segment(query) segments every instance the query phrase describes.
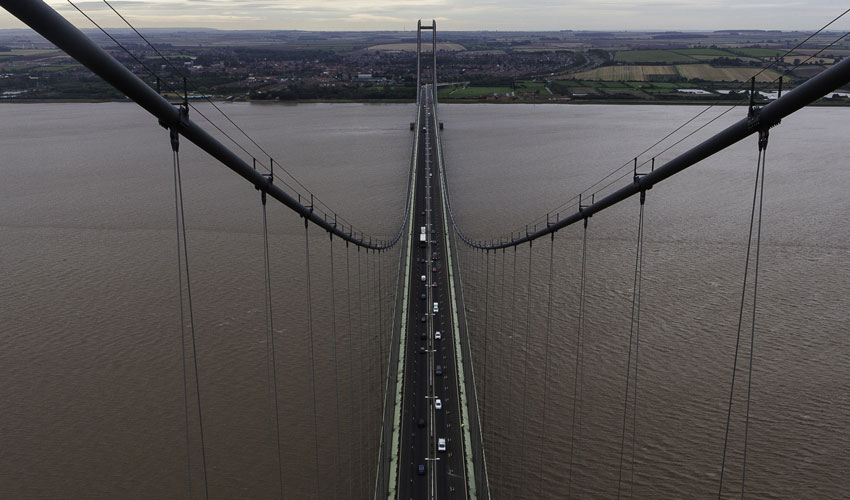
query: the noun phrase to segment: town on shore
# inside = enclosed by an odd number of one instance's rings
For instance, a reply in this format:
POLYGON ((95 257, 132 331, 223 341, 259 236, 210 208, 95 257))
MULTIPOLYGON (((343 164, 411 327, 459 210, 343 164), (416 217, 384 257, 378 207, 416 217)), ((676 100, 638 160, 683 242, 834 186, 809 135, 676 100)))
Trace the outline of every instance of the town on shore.
MULTIPOLYGON (((786 91, 850 55, 850 42, 836 32, 824 32, 806 42, 807 32, 743 30, 660 32, 603 32, 566 30, 553 32, 439 31, 437 49, 440 102, 625 103, 703 103, 748 101, 754 74, 758 100, 776 99, 781 85, 786 91)), ((183 95, 183 77, 189 80, 189 97, 245 101, 374 101, 407 102, 415 99, 416 65, 416 31, 346 32, 282 31, 235 31, 173 28, 140 30, 146 41, 129 29, 107 30, 112 38, 97 30, 83 30, 98 44, 163 94, 183 95)), ((119 100, 125 97, 30 29, 0 30, 0 98, 7 102, 41 100, 119 100)), ((850 104, 850 87, 826 96, 819 104, 850 104)), ((431 51, 430 32, 422 50, 431 51)))

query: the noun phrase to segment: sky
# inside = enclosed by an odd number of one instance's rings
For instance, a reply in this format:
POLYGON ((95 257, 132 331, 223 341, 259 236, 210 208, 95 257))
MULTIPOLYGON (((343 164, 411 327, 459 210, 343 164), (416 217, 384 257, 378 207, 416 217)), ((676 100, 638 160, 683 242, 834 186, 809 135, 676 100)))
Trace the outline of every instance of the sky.
MULTIPOLYGON (((666 30, 767 29, 814 31, 850 7, 846 2, 835 0, 782 1, 744 0, 399 0, 115 0, 112 5, 137 27, 159 28, 168 27, 204 27, 224 29, 292 29, 330 31, 347 30, 413 30, 417 19, 436 20, 438 30, 629 30, 633 31, 666 30)), ((123 27, 122 23, 101 0, 82 0, 74 3, 105 27, 123 27)), ((46 1, 79 27, 92 27, 66 0, 46 1)), ((0 8, 0 28, 22 28, 23 24, 0 8)), ((831 28, 850 31, 850 13, 831 28)))

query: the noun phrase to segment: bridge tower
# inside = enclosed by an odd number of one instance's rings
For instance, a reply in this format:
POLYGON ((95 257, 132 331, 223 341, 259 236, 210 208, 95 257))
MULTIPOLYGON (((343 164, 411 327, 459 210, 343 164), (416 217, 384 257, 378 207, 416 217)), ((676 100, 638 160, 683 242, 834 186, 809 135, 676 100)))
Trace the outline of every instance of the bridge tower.
POLYGON ((436 26, 436 21, 433 19, 431 25, 423 25, 420 19, 417 24, 417 103, 419 99, 419 90, 422 84, 422 30, 432 30, 432 50, 431 48, 432 62, 431 89, 433 97, 433 101, 436 105, 437 99, 437 49, 436 26))

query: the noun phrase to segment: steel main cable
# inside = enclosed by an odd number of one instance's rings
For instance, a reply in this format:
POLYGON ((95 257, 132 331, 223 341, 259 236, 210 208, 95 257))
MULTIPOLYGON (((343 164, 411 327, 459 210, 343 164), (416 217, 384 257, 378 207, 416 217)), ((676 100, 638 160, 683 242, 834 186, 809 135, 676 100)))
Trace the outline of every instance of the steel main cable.
MULTIPOLYGON (((199 88, 192 83, 184 73, 167 58, 119 12, 106 0, 102 1, 130 28, 167 64, 180 76, 187 79, 194 91, 202 96, 211 105, 269 159, 269 166, 266 171, 273 172, 273 157, 241 127, 233 120, 207 96, 203 95, 199 88)), ((310 189, 303 184, 282 165, 278 163, 279 168, 286 174, 299 186, 306 191, 308 195, 313 195, 310 189)), ((315 200, 332 214, 336 213, 333 209, 316 197, 315 200)), ((255 157, 232 138, 225 133, 226 136, 248 155, 255 157)), ((216 127, 220 132, 224 132, 210 120, 204 116, 204 118, 216 127)), ((295 188, 283 181, 291 189, 295 192, 298 192, 295 188)), ((348 223, 345 219, 340 218, 343 222, 348 223)), ((191 106, 197 111, 197 107, 191 106)))
MULTIPOLYGON (((358 232, 354 230, 353 224, 348 223, 348 233, 344 232, 346 220, 321 201, 311 194, 311 204, 309 208, 312 212, 315 208, 312 204, 317 202, 324 207, 335 217, 332 228, 328 219, 328 213, 315 211, 324 215, 324 225, 314 221, 317 225, 321 225, 326 231, 337 231, 337 221, 343 221, 342 228, 338 234, 360 246, 373 246, 371 237, 367 240, 367 235, 361 231, 357 239, 358 232)), ((70 0, 66 0, 71 5, 102 32, 106 36, 129 55, 147 71, 160 81, 158 75, 133 54, 128 49, 70 0)), ((185 98, 183 102, 196 112, 246 154, 253 159, 256 167, 256 158, 240 144, 185 98)), ((401 226, 399 230, 391 240, 376 239, 374 246, 392 247, 397 243, 402 235, 407 222, 409 211, 407 203, 401 226)), ((298 197, 298 203, 303 209, 302 196, 306 200, 306 196, 302 195, 292 186, 282 179, 281 183, 291 189, 298 197)), ((165 83, 171 91, 178 95, 181 93, 166 82, 165 83)), ((272 171, 260 162, 261 166, 268 172, 272 171)), ((290 208, 296 211, 303 216, 302 212, 290 206, 290 208)), ((412 189, 408 189, 408 197, 412 195, 412 189)), ((270 158, 270 167, 273 167, 273 159, 270 158)), ((295 181, 300 184, 292 175, 285 171, 295 181)), ((189 80, 184 77, 185 83, 189 80)), ((229 163, 229 167, 235 170, 229 163)), ((184 98, 187 97, 184 91, 184 98)))
MULTIPOLYGON (((530 223, 525 225, 526 231, 531 225, 536 228, 537 224, 548 220, 549 215, 556 213, 575 203, 576 199, 583 195, 591 189, 626 167, 632 164, 631 160, 614 170, 592 185, 554 209, 548 212, 546 216, 542 216, 535 219, 530 223)), ((651 158, 643 162, 641 166, 645 165, 655 158, 679 144, 740 105, 736 104, 731 106, 720 114, 676 142, 651 158)), ((661 139, 634 157, 637 158, 643 155, 690 123, 710 109, 720 104, 714 103, 678 127, 661 139)), ((796 46, 785 53, 786 57, 848 13, 850 9, 847 9, 796 46)), ((813 58, 842 39, 850 35, 849 31, 813 55, 786 71, 786 75, 801 65, 813 58)), ((451 204, 449 204, 450 217, 455 231, 459 233, 465 243, 474 245, 476 244, 462 233, 454 220, 451 204)), ((619 177, 594 193, 597 194, 609 187, 618 180, 628 175, 628 170, 619 177)), ((777 59, 755 74, 753 78, 763 73, 778 63, 779 59, 777 59)), ((522 227, 517 231, 511 231, 511 235, 508 239, 509 242, 514 240, 513 233, 522 234, 522 227)), ((766 84, 766 87, 778 81, 781 76, 766 84)), ((740 90, 747 82, 743 82, 736 89, 740 90)), ((439 151, 442 157, 442 146, 439 151)), ((450 199, 446 193, 446 200, 450 199)))
MULTIPOLYGON (((756 73, 750 77, 755 78, 776 65, 823 31, 828 27, 846 15, 850 10, 849 8, 802 41, 756 73)), ((672 131, 636 155, 635 159, 641 157, 708 111, 720 103, 716 101, 677 127, 672 131)), ((786 76, 836 43, 850 35, 849 31, 819 51, 787 70, 783 74, 762 87, 765 88, 777 82, 782 76, 786 76)), ((631 159, 582 191, 581 194, 587 193, 605 180, 631 164, 631 159)), ((577 195, 558 206, 547 213, 556 213, 568 207, 580 195, 577 195)), ((673 146, 678 144, 706 126, 704 125, 676 142, 673 146)), ((748 80, 739 84, 732 92, 736 92, 743 89, 748 80)), ((735 104, 720 115, 722 116, 739 105, 735 104)), ((652 156, 655 158, 672 148, 668 148, 652 156)), ((531 224, 543 220, 542 216, 530 222, 531 224)), ((710 123, 716 120, 720 116, 713 118, 710 123)), ((720 100, 722 96, 718 96, 716 100, 720 100)), ((641 166, 649 162, 647 159, 641 166)), ((604 189, 595 191, 597 193, 604 189)))

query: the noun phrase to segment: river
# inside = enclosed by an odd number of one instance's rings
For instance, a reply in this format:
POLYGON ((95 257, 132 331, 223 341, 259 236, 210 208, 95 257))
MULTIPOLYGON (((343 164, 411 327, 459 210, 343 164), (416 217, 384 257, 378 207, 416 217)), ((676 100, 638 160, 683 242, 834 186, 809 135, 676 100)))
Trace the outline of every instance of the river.
MULTIPOLYGON (((527 293, 529 245, 514 251, 488 255, 461 250, 479 397, 484 399, 485 439, 493 498, 597 498, 617 495, 621 442, 624 448, 622 490, 632 491, 632 438, 635 443, 633 496, 647 498, 717 497, 757 153, 754 137, 649 190, 646 200, 637 404, 630 398, 625 440, 622 429, 639 204, 632 199, 591 218, 587 234, 587 277, 581 410, 573 418, 582 228, 572 225, 554 239, 551 326, 547 325, 550 241, 532 246, 531 291, 527 293), (544 429, 545 346, 547 330, 551 337, 544 429)), ((172 161, 167 132, 133 104, 3 104, 0 108, 0 403, 0 490, 9 498, 175 498, 186 496, 186 455, 172 161)), ((846 167, 847 108, 812 108, 797 113, 772 130, 768 151, 747 456, 746 494, 755 498, 844 498, 850 489, 850 391, 847 287, 850 283, 849 171, 846 167)), ((261 207, 253 187, 184 141, 181 158, 209 489, 214 498, 266 498, 278 483, 268 411, 261 207)), ((626 162, 702 109, 688 106, 526 105, 442 105, 444 153, 457 222, 473 238, 497 238, 542 216, 626 162)), ((355 291, 379 280, 374 259, 334 241, 335 316, 330 305, 329 238, 310 229, 320 498, 365 498, 372 487, 381 389, 377 347, 389 327, 389 301, 355 291), (351 279, 353 320, 348 322, 346 277, 351 279)), ((362 230, 385 239, 397 232, 403 210, 411 143, 412 105, 332 104, 274 105, 230 103, 220 107, 315 195, 362 230)), ((314 448, 303 221, 270 202, 271 281, 276 331, 284 488, 288 499, 314 494, 314 448)), ((723 494, 740 490, 750 329, 743 328, 723 494)), ((203 480, 191 354, 187 352, 192 490, 198 496, 203 480)), ((398 252, 380 256, 381 294, 391 295, 398 252)), ((698 140, 745 115, 739 107, 695 135, 698 140)), ((266 157, 229 125, 221 127, 263 162, 266 157)), ((692 138, 657 156, 658 166, 696 141, 692 138)), ((693 130, 724 109, 712 109, 685 129, 693 130)), ((198 108, 218 124, 226 123, 209 105, 198 108)))

